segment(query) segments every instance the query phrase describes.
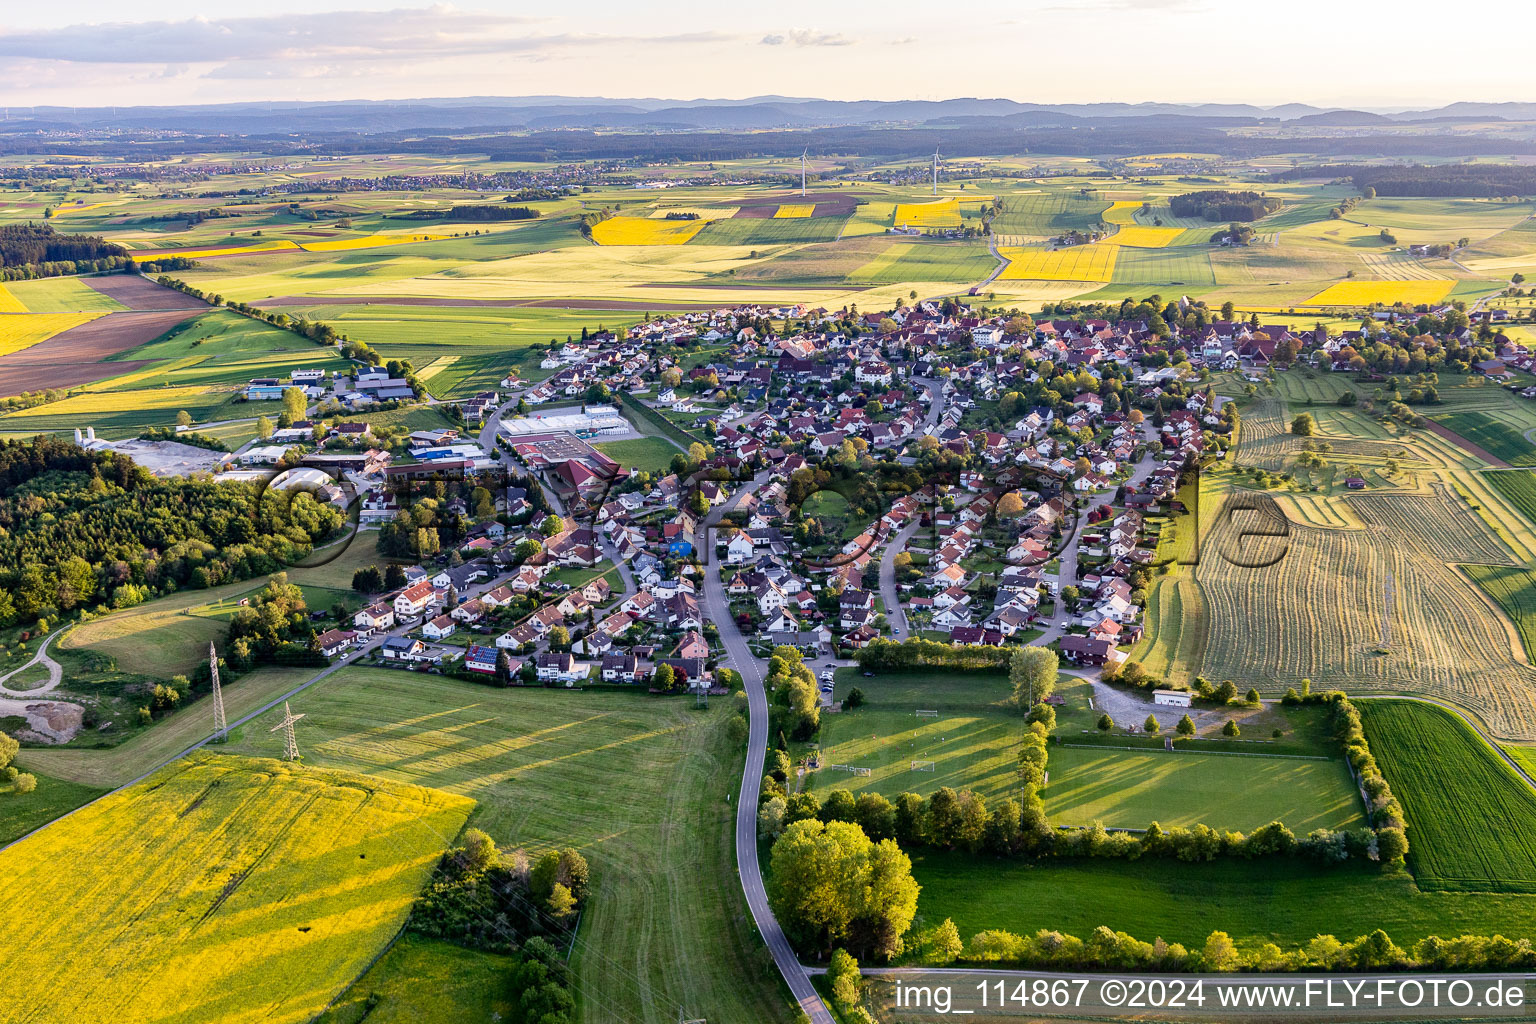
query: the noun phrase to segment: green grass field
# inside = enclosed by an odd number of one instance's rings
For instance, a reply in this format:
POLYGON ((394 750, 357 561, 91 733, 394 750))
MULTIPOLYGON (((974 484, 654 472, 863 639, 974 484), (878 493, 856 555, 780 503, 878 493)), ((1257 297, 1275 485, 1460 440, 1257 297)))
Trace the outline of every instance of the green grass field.
POLYGON ((1325 933, 1347 940, 1382 927, 1400 945, 1431 935, 1492 934, 1521 937, 1536 931, 1536 897, 1515 894, 1425 892, 1406 869, 1386 871, 1371 863, 1323 869, 1307 861, 1221 861, 1194 865, 1166 859, 1046 862, 990 861, 980 864, 971 856, 920 849, 911 852, 914 875, 922 887, 918 912, 926 922, 953 918, 964 938, 989 927, 1027 934, 1048 927, 1086 938, 1101 924, 1151 942, 1157 937, 1199 948, 1213 929, 1226 930, 1240 947, 1253 950, 1267 941, 1294 947, 1325 933))
POLYGON ((1491 748, 1451 713, 1434 706, 1405 701, 1371 700, 1359 702, 1369 744, 1395 794, 1403 806, 1409 826, 1409 865, 1421 890, 1523 893, 1536 893, 1536 792, 1497 757, 1491 748))
POLYGON ((58 277, 23 281, 8 282, 4 287, 33 313, 76 312, 107 312, 120 311, 126 308, 122 303, 92 288, 82 279, 71 277, 58 277))
MULTIPOLYGON (((292 700, 293 711, 306 714, 298 735, 308 765, 348 769, 448 790, 479 801, 471 822, 504 844, 536 851, 559 844, 580 847, 591 863, 594 893, 583 918, 574 956, 585 1021, 673 1023, 678 1004, 712 1020, 772 1020, 783 1015, 778 981, 759 955, 735 873, 731 801, 741 770, 741 750, 727 738, 728 701, 717 701, 705 712, 686 702, 625 693, 498 689, 440 677, 376 669, 347 668, 292 700)), ((265 715, 239 731, 228 748, 238 753, 271 753, 280 745, 265 715)))
POLYGON ((1058 191, 1002 195, 1003 211, 993 222, 993 233, 1004 235, 1051 236, 1071 230, 1087 231, 1102 221, 1103 215, 1110 203, 1096 197, 1079 195, 1076 191, 1058 191))
POLYGON ((1487 412, 1475 409, 1467 409, 1462 411, 1435 414, 1432 418, 1460 436, 1484 449, 1490 454, 1514 466, 1536 466, 1536 447, 1526 441, 1519 431, 1511 429, 1509 424, 1487 412))
POLYGON ((672 458, 681 451, 668 440, 656 437, 607 442, 598 442, 593 446, 626 467, 655 474, 666 474, 672 458))
MULTIPOLYGON (((104 789, 53 778, 35 771, 38 787, 29 794, 0 793, 0 846, 9 843, 34 829, 103 794, 104 789)), ((31 771, 25 752, 18 760, 20 770, 31 771)))
POLYGON ((1047 813, 1055 825, 1086 825, 1097 821, 1109 826, 1141 828, 1155 820, 1164 826, 1206 824, 1219 829, 1250 830, 1278 819, 1300 836, 1316 828, 1354 828, 1365 823, 1359 800, 1344 762, 1218 753, 1192 753, 1053 745, 1049 751, 1049 781, 1044 794, 1047 813))
POLYGON ((1515 507, 1531 524, 1536 525, 1536 472, 1525 470, 1513 470, 1504 472, 1491 472, 1482 474, 1482 478, 1515 507))
POLYGON ((859 283, 884 284, 927 281, 942 282, 980 282, 989 276, 997 266, 997 262, 981 242, 953 242, 913 241, 896 243, 886 248, 882 253, 848 274, 848 280, 859 283))
POLYGON ((846 218, 835 217, 773 218, 754 218, 735 217, 708 222, 689 242, 690 245, 768 245, 826 242, 837 239, 846 218))
POLYGON ((506 991, 512 958, 473 950, 406 932, 376 964, 316 1019, 315 1024, 411 1024, 429 1021, 433 1024, 477 1024, 511 1017, 513 1005, 506 991))

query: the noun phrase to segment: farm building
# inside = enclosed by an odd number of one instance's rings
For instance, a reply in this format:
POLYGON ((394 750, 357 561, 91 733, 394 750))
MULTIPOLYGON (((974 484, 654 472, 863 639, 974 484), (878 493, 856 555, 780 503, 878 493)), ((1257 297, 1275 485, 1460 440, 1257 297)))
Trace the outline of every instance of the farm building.
POLYGON ((1154 691, 1154 704, 1160 706, 1180 707, 1187 708, 1191 707, 1191 694, 1186 691, 1159 689, 1154 691))

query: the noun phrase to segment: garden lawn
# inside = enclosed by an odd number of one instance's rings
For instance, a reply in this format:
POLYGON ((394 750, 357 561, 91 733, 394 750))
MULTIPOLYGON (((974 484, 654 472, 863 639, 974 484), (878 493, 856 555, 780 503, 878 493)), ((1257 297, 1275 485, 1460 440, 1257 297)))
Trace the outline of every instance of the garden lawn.
POLYGON ((0 1019, 57 1022, 110 1019, 148 1024, 217 1024, 259 1019, 274 1024, 300 1024, 314 1019, 389 943, 442 853, 460 831, 474 803, 460 796, 386 780, 272 761, 208 755, 175 763, 142 784, 114 794, 0 853, 0 896, 11 913, 6 984, 0 991, 0 1019))
POLYGON ((1406 816, 1410 846, 1408 864, 1421 888, 1437 890, 1536 893, 1536 791, 1510 769, 1479 736, 1448 711, 1419 702, 1363 699, 1358 703, 1371 749, 1406 816))
MULTIPOLYGON (((491 687, 433 675, 352 667, 291 699, 293 711, 307 716, 297 729, 308 765, 345 768, 470 795, 479 802, 470 822, 503 843, 536 852, 554 846, 577 846, 591 862, 593 893, 581 923, 573 959, 584 1022, 673 1024, 679 1004, 710 1020, 768 1021, 786 1016, 779 981, 760 954, 735 873, 732 796, 740 779, 741 751, 727 736, 729 700, 698 711, 691 700, 658 698, 636 693, 491 687)), ((276 718, 269 713, 240 729, 229 749, 266 755, 280 750, 280 737, 267 731, 276 718)))
POLYGON ((1044 791, 1046 811, 1054 825, 1086 825, 1097 821, 1111 827, 1145 828, 1153 820, 1166 827, 1202 823, 1215 828, 1247 831, 1278 820, 1299 836, 1318 828, 1353 828, 1365 824, 1359 798, 1343 760, 1318 760, 1238 754, 1126 749, 1108 747, 1088 748, 1054 745, 1049 748, 1049 782, 1044 791))

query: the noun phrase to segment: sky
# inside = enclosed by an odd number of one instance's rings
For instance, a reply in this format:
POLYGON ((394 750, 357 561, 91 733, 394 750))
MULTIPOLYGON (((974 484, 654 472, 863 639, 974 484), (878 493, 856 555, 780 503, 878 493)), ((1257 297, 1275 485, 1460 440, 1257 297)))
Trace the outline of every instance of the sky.
POLYGON ((1415 108, 1457 101, 1536 101, 1521 8, 1503 0, 1459 0, 1453 24, 1486 27, 1462 40, 1450 35, 1444 5, 1398 0, 1081 0, 972 0, 958 7, 911 0, 783 0, 753 5, 689 0, 567 0, 558 4, 473 0, 454 5, 334 0, 161 0, 150 7, 105 0, 0 3, 0 100, 6 107, 145 105, 242 101, 546 95, 738 99, 767 94, 838 99, 936 99, 971 96, 1046 103, 1165 101, 1415 108))

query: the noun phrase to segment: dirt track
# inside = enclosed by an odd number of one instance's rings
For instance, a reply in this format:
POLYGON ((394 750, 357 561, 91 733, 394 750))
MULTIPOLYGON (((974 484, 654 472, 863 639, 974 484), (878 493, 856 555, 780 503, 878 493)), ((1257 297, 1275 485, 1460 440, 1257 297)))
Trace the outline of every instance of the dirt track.
MULTIPOLYGON (((76 327, 0 360, 0 396, 9 396, 31 391, 71 387, 131 372, 144 365, 143 361, 100 362, 108 357, 128 350, 152 340, 198 312, 194 307, 148 312, 124 312, 112 313, 76 327)), ((198 303, 198 308, 207 309, 206 304, 198 303)))

